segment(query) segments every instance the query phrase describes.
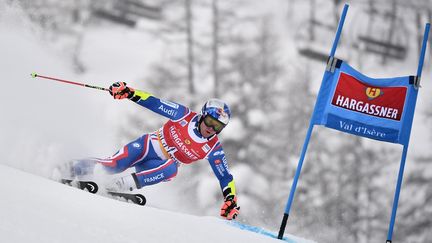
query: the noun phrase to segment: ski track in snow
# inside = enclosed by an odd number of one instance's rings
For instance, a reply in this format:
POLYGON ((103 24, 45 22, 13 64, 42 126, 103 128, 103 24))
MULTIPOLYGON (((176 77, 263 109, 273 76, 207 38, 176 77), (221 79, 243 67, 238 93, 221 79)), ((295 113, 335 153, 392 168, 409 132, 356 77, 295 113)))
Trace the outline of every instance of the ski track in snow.
MULTIPOLYGON (((213 217, 201 217, 166 211, 145 206, 140 206, 89 193, 60 183, 6 166, 0 164, 0 192, 2 196, 0 203, 0 236, 1 242, 19 243, 52 243, 56 242, 69 243, 87 243, 102 242, 106 243, 165 242, 189 243, 216 242, 246 242, 250 243, 261 242, 282 242, 274 238, 276 234, 260 228, 227 221, 213 217)), ((312 241, 304 240, 287 234, 284 241, 292 243, 312 243, 312 241)))

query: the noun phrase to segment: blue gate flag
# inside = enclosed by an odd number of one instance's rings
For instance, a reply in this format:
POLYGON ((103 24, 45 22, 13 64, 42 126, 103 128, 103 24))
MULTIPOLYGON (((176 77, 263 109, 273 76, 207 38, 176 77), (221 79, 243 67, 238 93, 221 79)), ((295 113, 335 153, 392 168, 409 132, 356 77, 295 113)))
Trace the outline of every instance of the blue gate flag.
POLYGON ((426 24, 416 77, 410 76, 374 79, 366 76, 357 71, 345 62, 334 57, 348 8, 348 4, 345 4, 340 20, 321 85, 302 149, 283 217, 279 232, 278 239, 282 239, 288 219, 310 139, 315 125, 320 125, 358 136, 365 137, 386 142, 402 144, 403 148, 390 221, 386 243, 391 243, 396 216, 404 169, 408 151, 409 141, 417 98, 430 27, 430 23, 426 24))
POLYGON ((343 61, 334 58, 331 62, 324 75, 322 84, 318 95, 315 110, 311 120, 314 125, 321 125, 344 132, 381 141, 397 143, 404 145, 408 144, 411 130, 418 90, 415 80, 416 76, 409 76, 390 78, 373 79, 362 74, 343 61))

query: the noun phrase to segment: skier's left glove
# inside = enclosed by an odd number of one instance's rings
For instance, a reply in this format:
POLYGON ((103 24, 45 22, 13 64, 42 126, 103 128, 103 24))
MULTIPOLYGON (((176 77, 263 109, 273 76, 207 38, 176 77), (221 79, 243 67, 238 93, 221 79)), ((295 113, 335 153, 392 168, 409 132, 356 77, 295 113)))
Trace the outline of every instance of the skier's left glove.
POLYGON ((126 86, 128 85, 124 82, 114 82, 109 88, 109 92, 113 97, 115 99, 120 99, 129 98, 133 97, 134 93, 135 90, 132 88, 126 86))
POLYGON ((228 220, 230 220, 234 219, 238 216, 240 208, 237 204, 237 199, 235 195, 228 195, 225 199, 225 201, 222 206, 221 209, 220 215, 228 220))

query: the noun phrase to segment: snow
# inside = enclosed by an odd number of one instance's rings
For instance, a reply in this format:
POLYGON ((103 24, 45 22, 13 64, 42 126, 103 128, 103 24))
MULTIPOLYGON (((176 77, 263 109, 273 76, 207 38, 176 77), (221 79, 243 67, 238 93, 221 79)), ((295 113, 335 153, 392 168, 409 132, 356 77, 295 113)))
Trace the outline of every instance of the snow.
MULTIPOLYGON (((250 227, 237 222, 230 222, 219 218, 194 216, 157 209, 149 206, 141 206, 93 194, 6 166, 0 164, 0 192, 2 196, 0 203, 0 237, 2 242, 22 243, 26 242, 41 243, 74 243, 78 242, 82 243, 105 242, 103 243, 166 242, 188 243, 217 242, 282 242, 270 236, 271 232, 255 227, 250 227), (252 233, 250 230, 261 233, 252 233)), ((313 242, 288 235, 285 241, 293 243, 311 243, 313 242)), ((149 202, 153 198, 147 198, 149 202)))
MULTIPOLYGON (((4 91, 0 97, 1 126, 0 149, 2 156, 0 163, 0 192, 3 196, 0 200, 0 242, 7 242, 170 242, 277 242, 270 238, 238 230, 217 217, 218 207, 211 208, 206 217, 189 215, 185 213, 197 214, 194 210, 187 207, 187 198, 176 190, 183 174, 192 168, 182 167, 182 172, 174 181, 147 188, 144 193, 149 197, 148 207, 144 208, 94 195, 62 185, 35 175, 47 177, 53 165, 74 158, 112 155, 124 141, 119 141, 116 128, 125 121, 123 117, 130 111, 138 113, 141 108, 113 100, 102 92, 48 81, 30 78, 30 73, 35 71, 43 75, 58 77, 105 87, 114 81, 127 81, 131 86, 144 89, 148 81, 140 79, 147 74, 149 65, 156 59, 170 59, 169 50, 161 50, 160 43, 147 34, 119 27, 99 28, 89 27, 83 38, 85 44, 79 51, 81 60, 87 69, 85 74, 74 73, 66 54, 51 46, 53 42, 41 39, 35 26, 27 20, 18 8, 4 8, 5 3, 0 3, 0 31, 4 34, 0 40, 0 51, 3 55, 0 61, 4 91), (3 166, 7 165, 30 173, 3 166), (14 190, 8 185, 15 185, 14 190)), ((280 52, 287 65, 286 69, 292 73, 297 71, 295 67, 306 63, 287 58, 296 53, 295 24, 287 25, 289 17, 294 24, 300 15, 308 15, 303 11, 295 11, 293 16, 285 16, 285 11, 293 4, 273 0, 269 1, 254 1, 249 8, 266 12, 278 12, 273 17, 283 44, 280 52)), ((412 134, 412 144, 408 156, 409 162, 419 155, 430 155, 430 124, 425 122, 424 113, 430 104, 427 96, 432 86, 428 85, 431 75, 430 68, 425 68, 423 75, 424 85, 419 96, 412 134)), ((417 60, 410 58, 412 65, 403 63, 385 66, 371 62, 362 69, 372 77, 383 77, 414 74, 417 60)), ((247 177, 255 173, 249 168, 232 166, 240 194, 254 186, 260 188, 256 193, 268 192, 268 182, 259 177, 249 182, 247 177)), ((211 173, 200 182, 199 199, 203 205, 220 204, 211 197, 221 193, 211 173)), ((239 119, 233 119, 223 135, 225 139, 240 141, 247 135, 239 119)), ((317 91, 320 83, 324 64, 306 62, 309 67, 313 90, 317 91)), ((244 195, 240 198, 242 210, 240 217, 258 209, 255 198, 244 195)), ((349 22, 354 18, 357 7, 352 2, 343 36, 348 38, 353 27, 349 27, 349 22)), ((258 111, 249 111, 253 125, 263 124, 263 114, 258 111)), ((394 183, 397 170, 392 167, 388 177, 382 183, 394 183)), ((330 130, 328 143, 337 145, 339 134, 330 130)), ((287 159, 293 169, 297 166, 298 159, 295 154, 287 159)), ((380 146, 377 141, 364 140, 370 146, 380 146)), ((430 67, 430 55, 426 55, 425 66, 430 67)), ((260 231, 263 229, 246 227, 249 231, 260 231)), ((234 103, 237 97, 225 97, 234 103)), ((337 53, 344 52, 342 44, 337 53)), ((297 227, 299 223, 297 219, 292 221, 297 227)), ((311 236, 322 241, 324 237, 311 236)), ((333 32, 327 38, 333 40, 333 32)), ((309 242, 304 240, 296 240, 293 242, 309 242)), ((148 90, 157 94, 158 90, 148 90)), ((306 229, 310 225, 300 225, 306 229)), ((291 180, 284 183, 291 185, 291 180)))

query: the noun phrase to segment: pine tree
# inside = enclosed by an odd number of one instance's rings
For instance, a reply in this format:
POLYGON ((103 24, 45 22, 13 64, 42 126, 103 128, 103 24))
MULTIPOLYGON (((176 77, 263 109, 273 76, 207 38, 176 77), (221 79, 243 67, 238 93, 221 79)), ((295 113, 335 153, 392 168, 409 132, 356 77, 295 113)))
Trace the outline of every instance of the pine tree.
POLYGON ((406 242, 427 242, 432 236, 430 230, 432 223, 432 213, 431 209, 432 201, 432 191, 429 186, 432 182, 431 164, 432 158, 428 156, 416 158, 414 162, 415 166, 413 170, 408 172, 404 181, 404 186, 401 198, 399 203, 398 218, 394 235, 394 239, 406 242))
MULTIPOLYGON (((422 155, 412 156, 414 157, 413 161, 407 161, 407 167, 412 168, 406 171, 404 178, 397 218, 399 219, 396 223, 396 228, 394 234, 394 239, 406 242, 428 242, 432 235, 430 231, 432 224, 432 192, 430 185, 432 182, 432 156, 429 152, 422 155)), ((432 113, 426 110, 425 115, 429 127, 432 117, 432 113)))
POLYGON ((29 1, 20 0, 16 1, 12 1, 22 8, 22 9, 27 15, 31 22, 39 26, 40 30, 35 32, 36 34, 40 34, 40 37, 46 39, 51 42, 61 43, 63 49, 62 51, 68 55, 74 67, 77 72, 85 72, 85 67, 79 58, 80 50, 82 45, 85 26, 87 25, 90 19, 91 15, 92 2, 87 0, 65 1, 39 0, 29 1))

